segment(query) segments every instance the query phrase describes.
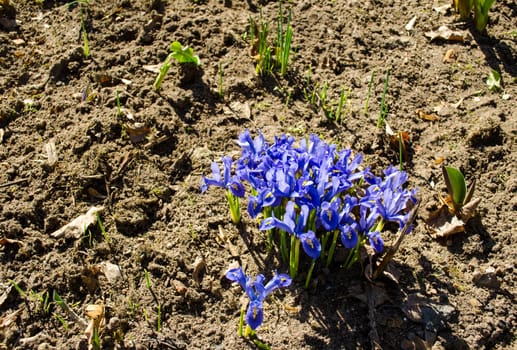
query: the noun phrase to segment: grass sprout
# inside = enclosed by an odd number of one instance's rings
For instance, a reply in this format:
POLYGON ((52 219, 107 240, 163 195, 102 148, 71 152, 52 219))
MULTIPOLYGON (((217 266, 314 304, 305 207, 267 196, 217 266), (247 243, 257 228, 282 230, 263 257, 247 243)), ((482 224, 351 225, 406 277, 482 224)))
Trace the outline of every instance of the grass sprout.
POLYGON ((90 55, 89 46, 89 44, 87 32, 86 30, 84 17, 81 9, 81 25, 83 41, 83 53, 85 58, 88 59, 90 55))
POLYGON ((383 92, 380 107, 379 116, 377 122, 377 128, 380 128, 384 123, 386 117, 387 117, 389 110, 389 106, 386 101, 385 98, 387 93, 389 82, 389 78, 390 70, 389 68, 386 72, 386 76, 385 78, 383 92))
POLYGON ((367 95, 363 111, 363 114, 365 117, 368 111, 369 104, 369 100, 371 95, 371 91, 374 79, 375 73, 375 71, 372 71, 369 83, 367 95))
POLYGON ((339 123, 343 120, 342 116, 343 112, 343 108, 346 104, 350 95, 351 91, 351 86, 345 93, 345 87, 342 87, 338 104, 334 117, 334 120, 339 123))
POLYGON ((221 61, 220 63, 219 61, 218 70, 219 84, 218 88, 218 92, 220 97, 223 98, 223 78, 224 74, 221 61))
POLYGON ((280 75, 284 76, 287 72, 291 48, 291 44, 293 35, 293 32, 291 24, 291 11, 287 16, 287 20, 285 33, 283 27, 285 17, 283 12, 282 5, 282 0, 279 0, 279 12, 277 26, 276 54, 275 58, 277 63, 280 67, 280 75))

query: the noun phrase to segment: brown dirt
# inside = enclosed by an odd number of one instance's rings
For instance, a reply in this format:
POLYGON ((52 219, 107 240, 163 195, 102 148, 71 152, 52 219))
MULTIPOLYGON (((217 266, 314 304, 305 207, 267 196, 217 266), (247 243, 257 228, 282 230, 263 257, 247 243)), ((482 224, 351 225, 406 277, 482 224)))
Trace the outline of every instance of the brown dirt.
POLYGON ((393 130, 407 131, 411 138, 405 167, 422 203, 413 233, 406 238, 391 267, 399 273, 399 283, 385 279, 372 286, 362 277, 359 266, 347 272, 338 267, 318 272, 317 287, 305 291, 299 282, 267 300, 265 322, 258 332, 262 340, 276 349, 369 349, 376 337, 383 349, 425 349, 425 342, 434 349, 508 349, 517 347, 516 267, 516 150, 517 8, 513 0, 496 1, 485 36, 455 21, 455 15, 432 10, 448 1, 293 1, 284 5, 292 10, 295 54, 286 77, 258 79, 246 37, 250 16, 258 20, 260 7, 264 18, 274 20, 279 8, 275 1, 109 1, 91 1, 84 13, 91 57, 83 57, 80 6, 58 1, 11 1, 13 7, 0 13, 0 204, 0 240, 0 349, 86 349, 85 329, 53 301, 47 310, 37 296, 57 294, 82 318, 87 304, 104 303, 107 320, 100 336, 103 349, 238 349, 255 347, 236 334, 242 292, 224 279, 224 271, 236 258, 251 273, 285 271, 274 254, 269 253, 255 222, 246 216, 238 228, 230 223, 223 193, 216 189, 200 194, 201 175, 209 173, 211 161, 239 153, 234 141, 243 129, 262 130, 268 139, 285 132, 298 137, 311 133, 363 153, 374 170, 399 162, 384 133, 375 127, 387 67, 391 68, 387 101, 390 107, 388 121, 393 130), (469 181, 476 179, 480 216, 469 223, 465 232, 443 240, 432 239, 422 220, 437 206, 436 195, 444 190, 439 161, 461 168, 469 181), (202 74, 181 83, 175 63, 158 94, 151 88, 156 76, 143 67, 162 63, 172 40, 191 46, 201 59, 202 74), (343 123, 329 122, 320 109, 305 101, 303 91, 309 66, 313 83, 329 83, 329 99, 337 102, 341 87, 352 88, 343 123), (68 234, 56 239, 51 234, 94 206, 104 206, 100 215, 108 237, 95 224, 80 238, 68 234), (463 42, 432 41, 423 34, 444 24, 472 36, 463 42), (491 93, 484 82, 492 67, 502 73, 503 91, 491 93), (376 71, 367 116, 362 113, 372 71, 376 71), (105 276, 106 262, 120 266, 121 276, 105 276), (139 122, 151 129, 144 139, 130 127, 139 122), (200 257, 207 263, 195 280, 193 263, 200 257), (58 161, 48 158, 47 146, 54 141, 58 161), (424 120, 417 114, 417 110, 440 117, 435 121, 424 120), (223 70, 223 97, 219 97, 219 64, 223 70), (29 294, 24 299, 10 283, 10 279, 29 294), (409 31, 404 28, 413 16, 417 16, 415 27, 409 31), (450 63, 442 60, 449 48, 455 52, 450 63), (372 307, 365 301, 368 294, 379 298, 372 307), (116 92, 123 108, 117 116, 116 92), (149 274, 151 291, 146 287, 145 270, 149 274), (82 92, 88 88, 88 100, 81 101, 82 92))

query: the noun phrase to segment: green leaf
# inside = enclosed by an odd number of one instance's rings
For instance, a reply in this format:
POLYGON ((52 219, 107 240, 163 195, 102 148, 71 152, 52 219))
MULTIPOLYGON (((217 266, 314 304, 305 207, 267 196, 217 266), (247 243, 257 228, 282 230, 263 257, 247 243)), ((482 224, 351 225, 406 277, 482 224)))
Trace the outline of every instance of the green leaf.
POLYGON ((449 194, 452 198, 454 207, 460 208, 462 206, 467 195, 467 188, 465 180, 462 174, 457 168, 445 166, 442 170, 449 194))
POLYGON ((497 71, 492 69, 488 76, 486 80, 486 83, 490 91, 495 92, 501 89, 501 79, 500 75, 497 71))
POLYGON ((187 46, 183 47, 180 42, 176 41, 172 43, 170 47, 170 51, 172 52, 172 56, 180 63, 190 63, 188 62, 195 63, 198 67, 200 64, 200 60, 198 56, 194 54, 193 50, 187 46))
POLYGON ((474 7, 474 20, 476 29, 480 32, 483 32, 488 22, 488 13, 495 0, 475 0, 474 7))

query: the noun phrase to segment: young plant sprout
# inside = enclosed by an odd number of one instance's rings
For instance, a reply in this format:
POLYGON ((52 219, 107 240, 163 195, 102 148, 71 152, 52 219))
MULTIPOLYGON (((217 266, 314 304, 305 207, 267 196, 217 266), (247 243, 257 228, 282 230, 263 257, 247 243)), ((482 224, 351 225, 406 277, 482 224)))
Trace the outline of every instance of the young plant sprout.
POLYGON ((475 180, 471 185, 468 190, 467 187, 466 182, 463 175, 458 168, 451 167, 447 166, 443 166, 442 171, 447 188, 449 196, 445 201, 454 214, 461 215, 463 210, 463 207, 469 203, 472 199, 474 193, 475 187, 475 180))
POLYGON ((182 46, 180 42, 175 41, 171 44, 169 49, 170 53, 165 60, 160 69, 159 75, 157 77, 153 85, 153 87, 156 91, 160 89, 162 83, 168 71, 172 65, 172 60, 175 59, 181 64, 186 63, 192 63, 196 65, 196 66, 200 66, 200 60, 198 56, 194 54, 193 50, 187 46, 182 46))
POLYGON ((384 123, 385 119, 387 116, 389 109, 389 105, 386 103, 385 98, 387 93, 389 81, 389 77, 390 71, 389 68, 386 73, 383 92, 381 102, 378 120, 377 123, 377 128, 380 128, 384 123))
MULTIPOLYGON (((245 275, 241 267, 228 270, 225 275, 227 279, 238 283, 246 293, 250 301, 245 316, 245 320, 247 325, 245 334, 247 335, 254 331, 262 324, 264 319, 263 308, 263 303, 267 296, 276 289, 287 287, 291 284, 292 280, 288 274, 276 274, 268 283, 264 284, 265 278, 262 274, 257 275, 255 279, 245 275)), ((239 325, 239 334, 243 333, 241 328, 242 324, 239 325)))
POLYGON ((466 20, 470 18, 472 10, 474 10, 474 23, 476 28, 479 32, 483 32, 487 26, 488 20, 488 15, 489 11, 493 4, 494 4, 495 0, 454 0, 455 11, 460 14, 460 20, 466 20))
MULTIPOLYGON (((320 258, 329 267, 339 242, 348 252, 348 259, 345 266, 349 267, 358 259, 360 250, 367 243, 380 255, 384 248, 384 228, 388 222, 396 223, 401 230, 409 220, 409 210, 417 202, 415 189, 404 189, 408 178, 406 173, 391 166, 384 170, 384 177, 375 176, 369 169, 361 167, 362 156, 349 149, 338 150, 336 145, 329 145, 313 134, 299 141, 288 135, 277 136, 273 144, 268 144, 261 133, 253 139, 247 129, 238 138, 237 143, 242 149, 241 157, 234 162, 228 157, 223 157, 224 177, 216 163, 212 165, 212 179, 203 177, 202 192, 212 185, 225 188, 230 198, 242 198, 245 194, 245 189, 249 189, 247 210, 252 219, 262 215, 259 229, 268 232, 271 242, 275 241, 270 235, 278 234, 279 249, 282 260, 289 261, 290 277, 295 278, 299 272, 302 249, 310 261, 305 282, 307 287, 316 263, 320 258)), ((235 207, 230 210, 238 213, 238 202, 235 207)))

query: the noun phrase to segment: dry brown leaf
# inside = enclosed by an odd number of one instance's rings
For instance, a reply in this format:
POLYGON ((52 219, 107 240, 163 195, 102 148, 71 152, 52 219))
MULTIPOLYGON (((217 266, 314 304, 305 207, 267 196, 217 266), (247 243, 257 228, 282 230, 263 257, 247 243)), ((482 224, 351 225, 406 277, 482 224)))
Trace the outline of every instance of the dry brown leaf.
POLYGON ((428 228, 433 238, 443 238, 459 233, 464 232, 465 228, 464 229, 465 222, 454 215, 450 211, 449 207, 445 204, 437 210, 432 213, 426 221, 427 228, 428 228))
POLYGON ((84 333, 88 338, 89 346, 88 350, 93 348, 92 340, 95 334, 100 335, 100 329, 104 323, 104 305, 93 305, 91 304, 86 307, 85 314, 90 319, 90 321, 84 333))
POLYGON ((17 317, 20 312, 21 314, 22 309, 19 309, 7 315, 0 318, 0 329, 4 328, 8 326, 15 321, 16 321, 16 317, 17 317))
POLYGON ((104 195, 99 192, 95 189, 91 187, 88 187, 87 192, 89 196, 95 199, 99 199, 102 200, 108 197, 104 195))
POLYGON ((442 40, 454 42, 468 42, 472 40, 471 36, 468 32, 464 31, 454 31, 446 26, 441 26, 435 31, 430 31, 425 33, 426 37, 430 38, 431 41, 438 40, 442 40))
POLYGON ((45 149, 47 156, 47 161, 49 165, 49 166, 53 167, 57 162, 58 160, 55 143, 52 141, 49 142, 45 144, 45 149))
POLYGON ((457 56, 454 49, 453 48, 449 48, 451 49, 447 50, 443 58, 443 63, 452 63, 456 60, 457 56))
POLYGON ((428 121, 436 121, 440 119, 439 117, 433 114, 428 114, 423 111, 424 110, 418 109, 417 112, 418 116, 422 119, 428 121))
POLYGON ((192 276, 195 282, 199 284, 200 282, 201 277, 200 274, 202 270, 206 267, 206 263, 204 259, 205 258, 199 257, 198 256, 192 266, 193 268, 193 276, 192 276))
POLYGON ((133 143, 139 143, 145 141, 147 136, 151 133, 151 129, 144 124, 140 123, 134 123, 133 125, 125 124, 124 126, 125 130, 133 143))
POLYGON ((435 165, 439 165, 443 163, 445 160, 445 159, 442 155, 441 157, 435 158, 436 159, 434 161, 435 165))
POLYGON ((5 237, 1 237, 0 240, 0 245, 13 244, 23 245, 22 244, 22 242, 18 240, 10 239, 5 237))
POLYGON ((88 212, 76 218, 72 221, 51 234, 51 236, 55 238, 59 238, 65 236, 72 236, 78 238, 82 236, 84 232, 89 226, 97 221, 97 213, 101 212, 105 208, 101 206, 99 207, 91 207, 88 212))

